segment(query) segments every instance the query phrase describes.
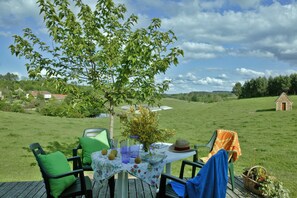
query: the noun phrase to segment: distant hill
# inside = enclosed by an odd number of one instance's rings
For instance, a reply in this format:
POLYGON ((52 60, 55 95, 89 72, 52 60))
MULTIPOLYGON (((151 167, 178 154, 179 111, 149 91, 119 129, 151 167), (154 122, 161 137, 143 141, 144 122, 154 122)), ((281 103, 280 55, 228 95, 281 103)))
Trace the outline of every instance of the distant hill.
POLYGON ((164 94, 164 97, 173 98, 181 100, 191 101, 196 102, 200 102, 209 103, 223 101, 233 99, 237 99, 237 98, 233 93, 226 91, 215 91, 211 92, 199 91, 195 91, 187 93, 169 94, 164 94))

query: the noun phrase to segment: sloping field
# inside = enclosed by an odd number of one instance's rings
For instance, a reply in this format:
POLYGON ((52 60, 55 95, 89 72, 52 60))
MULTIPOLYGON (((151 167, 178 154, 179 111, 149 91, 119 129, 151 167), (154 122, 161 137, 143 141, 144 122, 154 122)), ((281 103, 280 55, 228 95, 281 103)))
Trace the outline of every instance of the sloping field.
MULTIPOLYGON (((161 127, 172 128, 176 129, 176 136, 169 141, 174 142, 177 137, 187 138, 192 144, 197 143, 202 144, 207 142, 215 129, 220 128, 234 130, 238 132, 242 151, 242 155, 235 164, 235 170, 237 175, 241 174, 244 168, 258 164, 263 166, 273 175, 280 179, 291 192, 291 197, 297 197, 297 190, 295 190, 297 178, 297 146, 296 142, 297 134, 297 96, 290 96, 290 99, 294 102, 292 111, 284 112, 278 112, 274 111, 276 97, 271 97, 228 101, 208 104, 182 101, 173 99, 164 99, 161 104, 174 108, 170 110, 159 111, 161 127)), ((72 119, 40 116, 33 114, 24 114, 4 112, 0 112, 0 146, 0 157, 1 161, 0 170, 0 181, 24 181, 41 179, 38 167, 32 165, 35 161, 31 153, 27 151, 28 145, 33 142, 39 142, 43 146, 51 146, 50 150, 60 149, 70 155, 77 139, 81 134, 83 129, 89 127, 108 127, 108 118, 72 119)), ((114 133, 118 136, 120 133, 120 126, 117 119, 114 133)), ((173 166, 175 175, 179 168, 180 164, 178 163, 173 166)))

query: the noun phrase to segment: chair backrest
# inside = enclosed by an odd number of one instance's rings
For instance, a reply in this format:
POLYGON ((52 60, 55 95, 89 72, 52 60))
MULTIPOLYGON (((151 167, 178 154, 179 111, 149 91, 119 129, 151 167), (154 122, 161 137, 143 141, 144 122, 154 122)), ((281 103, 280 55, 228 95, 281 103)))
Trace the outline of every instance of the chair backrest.
MULTIPOLYGON (((221 149, 225 149, 227 151, 231 151, 233 152, 229 153, 232 158, 230 157, 233 161, 236 161, 241 153, 240 145, 239 144, 237 132, 229 130, 221 129, 217 129, 215 133, 216 133, 216 137, 211 148, 210 152, 208 156, 209 158, 215 154, 221 149)), ((212 140, 213 136, 211 139, 212 140)))
POLYGON ((101 133, 106 133, 106 134, 110 148, 111 146, 111 140, 109 134, 109 130, 105 128, 88 128, 83 131, 83 135, 81 136, 86 137, 94 137, 101 133))
POLYGON ((214 144, 216 140, 217 135, 217 131, 214 131, 212 136, 208 143, 207 142, 206 147, 210 148, 209 149, 209 151, 210 153, 213 148, 214 144))
POLYGON ((47 176, 45 172, 45 169, 40 161, 38 155, 44 155, 46 154, 44 150, 42 148, 39 143, 32 143, 29 147, 30 149, 33 153, 40 169, 40 171, 44 180, 46 191, 47 195, 51 197, 50 192, 49 178, 47 176))
POLYGON ((187 181, 186 186, 186 195, 189 197, 196 197, 200 198, 207 197, 211 197, 215 198, 220 197, 225 197, 227 188, 228 178, 228 154, 224 149, 220 149, 216 154, 211 157, 208 161, 200 170, 196 177, 187 181))
POLYGON ((29 147, 30 149, 33 153, 36 159, 39 159, 36 157, 40 154, 44 154, 42 155, 46 154, 44 150, 42 148, 39 143, 32 143, 29 147))

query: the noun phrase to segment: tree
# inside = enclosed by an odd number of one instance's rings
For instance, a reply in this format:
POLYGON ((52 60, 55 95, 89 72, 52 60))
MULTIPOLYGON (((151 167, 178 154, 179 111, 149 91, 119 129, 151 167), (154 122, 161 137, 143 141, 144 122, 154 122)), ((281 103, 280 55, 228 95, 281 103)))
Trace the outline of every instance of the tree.
POLYGON ((295 73, 293 74, 290 75, 291 82, 290 80, 291 84, 290 92, 295 95, 297 92, 297 74, 295 73))
POLYGON ((36 78, 41 77, 41 71, 46 70, 46 77, 54 79, 58 86, 62 86, 69 82, 84 83, 88 83, 96 90, 101 93, 103 104, 105 104, 110 114, 110 127, 111 137, 113 137, 113 127, 115 111, 115 107, 121 103, 126 102, 130 104, 134 101, 137 103, 146 101, 150 104, 154 104, 169 87, 169 81, 156 82, 155 75, 165 72, 172 64, 178 65, 178 56, 183 55, 183 51, 176 47, 171 47, 177 39, 171 30, 164 32, 160 30, 161 25, 161 21, 155 17, 147 28, 135 28, 138 18, 133 14, 126 19, 125 17, 126 7, 122 4, 117 5, 111 0, 98 0, 94 11, 80 0, 74 0, 75 6, 79 10, 77 14, 71 10, 68 0, 55 0, 52 4, 52 1, 38 0, 37 2, 52 41, 50 46, 43 42, 28 28, 24 29, 24 33, 22 37, 17 35, 13 36, 15 44, 10 46, 11 52, 18 57, 24 57, 29 61, 26 65, 30 78, 36 78))
POLYGON ((237 97, 241 97, 240 96, 242 92, 242 86, 240 82, 237 82, 234 86, 232 90, 232 94, 233 92, 237 97))
POLYGON ((257 97, 260 97, 267 96, 267 92, 268 82, 267 78, 263 77, 259 77, 255 80, 256 86, 257 97))

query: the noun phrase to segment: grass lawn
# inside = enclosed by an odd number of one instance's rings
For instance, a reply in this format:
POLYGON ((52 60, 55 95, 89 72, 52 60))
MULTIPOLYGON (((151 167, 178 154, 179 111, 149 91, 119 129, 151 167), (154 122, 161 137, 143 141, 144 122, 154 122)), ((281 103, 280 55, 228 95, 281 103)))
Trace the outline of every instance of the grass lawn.
MULTIPOLYGON (((242 151, 242 155, 235 164, 235 171, 236 175, 240 175, 245 167, 256 165, 262 165, 273 175, 283 182, 285 186, 290 190, 291 197, 297 197, 297 190, 295 189, 297 178, 297 146, 296 142, 297 130, 297 108, 293 106, 293 110, 285 112, 278 111, 274 111, 276 97, 267 97, 251 99, 235 100, 208 104, 182 101, 173 99, 164 99, 161 104, 173 107, 173 110, 160 111, 160 127, 173 128, 176 130, 176 136, 169 141, 174 142, 179 137, 188 139, 191 144, 199 143, 200 144, 207 143, 215 129, 222 128, 237 131, 242 151)), ((58 149, 63 151, 70 155, 77 139, 81 135, 84 128, 93 127, 108 127, 108 118, 72 119, 40 116, 35 114, 24 114, 4 112, 0 112, 0 118, 1 122, 0 131, 0 156, 1 160, 0 171, 0 181, 17 181, 40 180, 41 178, 38 166, 34 166, 35 160, 27 148, 30 143, 38 142, 49 150, 54 150, 58 149)), ((120 135, 120 126, 118 120, 116 120, 115 131, 115 135, 120 135)), ((176 176, 181 163, 175 163, 173 166, 173 172, 176 176)), ((290 99, 297 105, 297 96, 290 96, 290 99)))

